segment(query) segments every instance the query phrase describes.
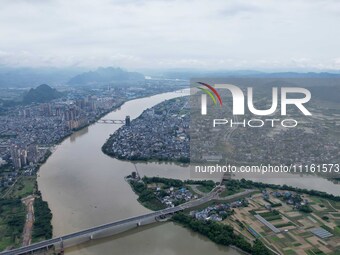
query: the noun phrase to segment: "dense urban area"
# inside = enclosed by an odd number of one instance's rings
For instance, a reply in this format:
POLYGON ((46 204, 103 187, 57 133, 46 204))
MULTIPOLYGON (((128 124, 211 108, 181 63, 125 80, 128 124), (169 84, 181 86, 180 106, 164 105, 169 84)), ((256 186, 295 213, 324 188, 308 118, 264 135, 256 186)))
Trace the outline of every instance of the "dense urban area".
MULTIPOLYGON (((184 163, 194 162, 215 163, 226 163, 225 159, 236 164, 247 164, 274 163, 288 164, 317 163, 327 161, 336 161, 339 156, 339 139, 337 131, 330 128, 337 120, 338 116, 332 111, 326 113, 324 105, 313 106, 314 115, 309 123, 305 123, 296 129, 271 128, 251 129, 239 127, 233 128, 217 127, 212 132, 202 118, 194 118, 198 108, 193 107, 188 96, 180 94, 187 84, 183 81, 171 80, 145 80, 141 86, 107 86, 74 88, 65 86, 60 92, 45 84, 25 92, 21 101, 2 101, 0 119, 0 185, 1 191, 0 250, 13 248, 52 238, 53 229, 51 224, 52 214, 47 203, 43 201, 36 181, 39 168, 53 152, 57 144, 74 132, 96 122, 107 113, 118 108, 128 100, 164 92, 179 90, 177 98, 167 100, 146 110, 138 117, 132 121, 128 115, 122 120, 100 120, 106 122, 118 121, 121 126, 108 139, 102 147, 103 152, 120 160, 139 161, 168 161, 184 163)), ((204 180, 188 180, 184 181, 159 177, 141 177, 137 171, 125 178, 138 197, 138 201, 148 209, 156 211, 172 208, 204 198, 213 192, 219 193, 213 199, 195 208, 187 209, 173 215, 172 220, 207 237, 217 244, 228 246, 252 254, 331 254, 335 255, 340 248, 340 198, 323 192, 298 188, 260 183, 243 179, 237 180, 231 179, 232 175, 227 175, 219 182, 204 180)), ((13 95, 11 90, 5 90, 9 99, 13 95)))
POLYGON ((2 89, 0 105, 0 204, 0 250, 25 245, 52 237, 52 228, 51 224, 52 214, 46 202, 42 200, 40 193, 37 187, 36 178, 39 167, 44 163, 54 150, 56 145, 74 132, 95 122, 107 113, 119 107, 128 100, 176 90, 183 88, 183 82, 170 80, 166 81, 152 80, 146 80, 138 85, 120 87, 108 85, 93 88, 89 87, 63 87, 61 93, 45 84, 39 86, 26 92, 21 90, 9 89, 2 89), (22 99, 17 97, 23 95, 22 99))
POLYGON ((185 163, 189 163, 189 123, 190 119, 189 114, 189 106, 187 96, 166 101, 146 110, 136 119, 119 129, 111 136, 103 147, 103 151, 109 155, 122 159, 131 160, 145 160, 174 161, 185 163))
MULTIPOLYGON (((303 165, 330 163, 338 164, 340 140, 339 131, 340 117, 337 113, 340 107, 338 103, 323 100, 319 100, 312 104, 308 105, 308 109, 312 112, 312 116, 304 116, 297 108, 291 107, 287 118, 296 120, 299 124, 293 128, 289 128, 274 124, 273 127, 268 123, 261 127, 251 127, 245 124, 250 120, 255 119, 257 124, 268 119, 272 119, 277 120, 272 123, 280 123, 279 120, 283 118, 278 111, 270 116, 255 116, 247 111, 244 116, 232 115, 232 107, 231 100, 227 102, 221 107, 217 107, 207 115, 201 116, 199 107, 197 107, 197 100, 191 99, 191 110, 190 133, 191 137, 190 156, 191 162, 213 162, 226 163, 238 166, 243 165, 277 164, 298 166, 303 165), (212 125, 214 119, 221 119, 227 123, 222 125, 212 125), (235 123, 231 127, 230 123, 235 123)), ((263 104, 265 109, 269 108, 271 104, 271 100, 264 96, 264 98, 260 97, 255 99, 258 105, 263 104)), ((223 98, 231 98, 221 92, 223 98)))

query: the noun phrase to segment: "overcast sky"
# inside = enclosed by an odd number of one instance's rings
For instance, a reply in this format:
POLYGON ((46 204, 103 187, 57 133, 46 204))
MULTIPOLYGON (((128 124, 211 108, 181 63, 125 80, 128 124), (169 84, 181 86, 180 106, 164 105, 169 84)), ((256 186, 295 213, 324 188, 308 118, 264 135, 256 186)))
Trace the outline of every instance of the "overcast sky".
POLYGON ((0 0, 0 65, 13 66, 52 66, 61 67, 76 66, 93 68, 99 66, 120 66, 128 69, 153 68, 250 69, 267 70, 305 69, 309 70, 340 69, 340 1, 334 0, 191 0, 146 1, 137 0, 0 0))

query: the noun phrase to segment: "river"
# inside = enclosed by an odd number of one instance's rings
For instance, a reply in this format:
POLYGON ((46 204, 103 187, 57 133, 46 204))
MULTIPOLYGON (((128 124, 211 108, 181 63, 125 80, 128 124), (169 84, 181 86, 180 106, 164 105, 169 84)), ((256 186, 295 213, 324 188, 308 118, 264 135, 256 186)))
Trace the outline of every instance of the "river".
MULTIPOLYGON (((109 136, 122 125, 102 124, 96 123, 75 133, 60 144, 39 171, 38 184, 44 200, 48 202, 53 214, 53 236, 59 236, 91 227, 149 212, 150 211, 139 204, 135 195, 128 184, 124 181, 124 177, 134 171, 133 163, 117 160, 109 157, 102 153, 101 147, 109 136)), ((143 228, 113 237, 86 243, 66 250, 66 254, 120 254, 143 255, 172 255, 179 254, 194 255, 213 254, 218 255, 222 254, 235 255, 240 253, 233 249, 216 245, 207 239, 173 223, 166 223, 143 228)), ((131 119, 138 117, 143 111, 165 100, 184 95, 177 93, 164 93, 152 97, 137 99, 127 102, 119 109, 108 114, 103 118, 110 119, 124 119, 126 115, 130 115, 131 119)), ((189 168, 174 164, 141 163, 137 165, 140 174, 150 176, 160 176, 173 178, 186 179, 190 177, 189 168)), ((273 179, 269 181, 281 184, 288 180, 293 186, 318 188, 325 191, 339 194, 339 186, 320 178, 303 178, 273 179)))
MULTIPOLYGON (((97 123, 75 133, 60 144, 39 171, 38 184, 44 200, 48 202, 53 214, 53 236, 58 236, 102 224, 150 212, 138 203, 137 197, 123 178, 134 170, 134 165, 129 162, 120 161, 109 157, 102 153, 101 148, 107 138, 121 125, 103 124, 97 123)), ((97 241, 93 241, 66 250, 66 254, 113 254, 158 255, 193 254, 197 255, 204 254, 224 254, 235 255, 240 253, 232 249, 216 245, 210 241, 182 227, 169 222, 164 224, 156 225, 97 241)), ((177 93, 165 93, 159 95, 130 101, 126 103, 119 109, 108 114, 103 118, 124 119, 126 115, 130 115, 131 119, 138 117, 143 111, 165 100, 184 95, 177 93)), ((188 169, 174 164, 164 164, 151 163, 137 165, 141 174, 152 175, 157 175, 175 178, 188 179, 189 175, 188 169)))

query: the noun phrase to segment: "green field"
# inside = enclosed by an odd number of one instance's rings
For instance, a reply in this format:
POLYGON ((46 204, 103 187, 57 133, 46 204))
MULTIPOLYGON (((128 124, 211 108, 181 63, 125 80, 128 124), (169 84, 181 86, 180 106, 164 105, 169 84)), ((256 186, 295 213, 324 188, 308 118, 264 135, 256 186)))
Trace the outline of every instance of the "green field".
POLYGON ((295 255, 296 253, 292 250, 286 250, 285 252, 284 250, 284 255, 295 255))
POLYGON ((6 196, 6 198, 23 198, 34 193, 35 188, 36 178, 35 176, 22 176, 17 182, 14 186, 6 196))
POLYGON ((1 199, 0 202, 0 251, 10 246, 19 246, 21 238, 21 235, 25 220, 25 207, 20 199, 1 199))
POLYGON ((282 216, 276 211, 273 211, 269 212, 259 213, 260 217, 261 216, 268 221, 279 220, 277 219, 282 219, 282 216))
POLYGON ((305 252, 309 255, 322 255, 326 254, 324 253, 318 249, 312 249, 305 252))
POLYGON ((198 185, 197 188, 198 190, 204 193, 209 193, 212 189, 214 187, 208 186, 198 185))
POLYGON ((16 247, 20 245, 21 239, 22 230, 23 230, 26 217, 26 212, 25 205, 21 202, 21 198, 23 198, 33 194, 35 190, 36 186, 36 181, 35 176, 21 176, 17 181, 14 186, 9 188, 8 192, 4 198, 0 200, 0 250, 10 247, 16 247))
POLYGON ((295 225, 291 222, 286 222, 288 223, 283 223, 275 224, 273 225, 277 228, 280 228, 295 225))
POLYGON ((228 188, 224 190, 220 195, 220 197, 224 197, 229 196, 234 194, 239 193, 244 191, 245 190, 241 188, 233 189, 228 189, 228 188))
POLYGON ((340 210, 340 202, 338 201, 333 201, 329 200, 330 204, 335 208, 340 210))

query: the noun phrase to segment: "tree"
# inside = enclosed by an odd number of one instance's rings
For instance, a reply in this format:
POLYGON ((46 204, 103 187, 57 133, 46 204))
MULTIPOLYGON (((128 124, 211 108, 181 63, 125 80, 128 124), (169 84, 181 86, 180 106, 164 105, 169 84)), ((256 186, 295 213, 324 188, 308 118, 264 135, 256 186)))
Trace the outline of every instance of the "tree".
POLYGON ((252 254, 255 255, 270 255, 270 252, 266 246, 258 239, 256 239, 254 243, 252 248, 253 252, 252 254))

